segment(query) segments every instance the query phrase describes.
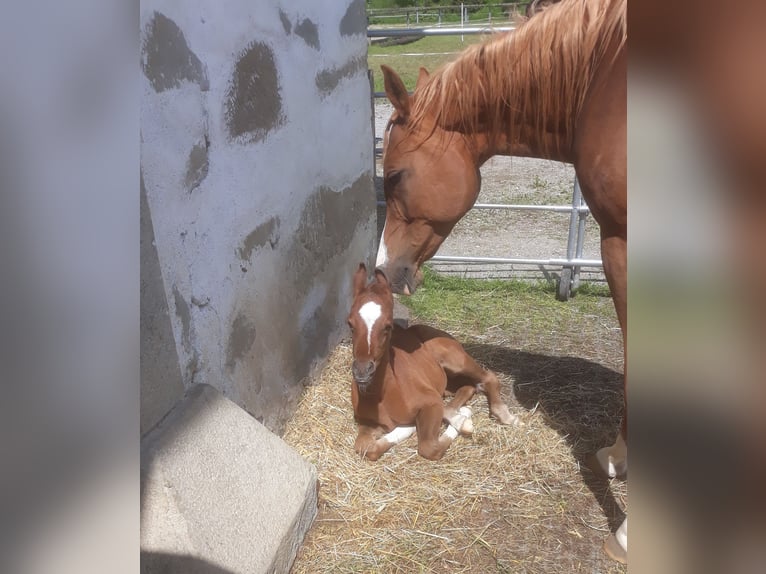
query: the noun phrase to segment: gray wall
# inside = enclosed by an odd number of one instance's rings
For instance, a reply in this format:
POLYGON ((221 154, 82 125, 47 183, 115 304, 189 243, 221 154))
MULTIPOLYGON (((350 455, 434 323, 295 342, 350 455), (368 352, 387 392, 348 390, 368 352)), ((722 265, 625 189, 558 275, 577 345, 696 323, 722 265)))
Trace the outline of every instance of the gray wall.
POLYGON ((226 2, 151 0, 141 3, 142 72, 141 151, 141 283, 142 434, 155 424, 192 384, 205 383, 214 386, 278 434, 292 412, 303 386, 343 334, 350 300, 350 277, 359 261, 371 261, 376 225, 372 148, 370 90, 367 76, 364 2, 260 1, 230 0, 226 2))

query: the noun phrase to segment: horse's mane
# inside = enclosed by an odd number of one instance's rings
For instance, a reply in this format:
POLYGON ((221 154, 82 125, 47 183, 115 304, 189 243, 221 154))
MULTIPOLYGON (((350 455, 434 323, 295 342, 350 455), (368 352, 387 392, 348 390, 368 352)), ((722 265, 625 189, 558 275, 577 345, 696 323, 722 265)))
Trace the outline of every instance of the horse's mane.
POLYGON ((539 13, 512 32, 499 35, 482 44, 473 45, 465 49, 457 59, 434 72, 416 92, 410 120, 414 126, 428 118, 433 118, 440 127, 472 133, 478 131, 487 132, 491 138, 518 134, 511 122, 513 115, 509 113, 509 106, 513 106, 515 115, 523 114, 532 127, 529 136, 540 140, 526 144, 545 150, 546 134, 554 134, 554 145, 558 150, 569 149, 572 143, 575 125, 594 72, 605 56, 609 46, 621 48, 627 39, 626 0, 563 0, 539 13))

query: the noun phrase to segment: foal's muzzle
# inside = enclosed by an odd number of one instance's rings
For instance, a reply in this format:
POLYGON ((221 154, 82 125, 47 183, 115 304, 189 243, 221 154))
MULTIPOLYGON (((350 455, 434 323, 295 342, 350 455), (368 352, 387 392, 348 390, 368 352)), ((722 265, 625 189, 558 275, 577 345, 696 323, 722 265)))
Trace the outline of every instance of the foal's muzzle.
POLYGON ((360 392, 366 392, 367 388, 373 377, 375 370, 375 365, 373 361, 358 361, 354 360, 352 364, 352 371, 353 377, 357 384, 360 392))

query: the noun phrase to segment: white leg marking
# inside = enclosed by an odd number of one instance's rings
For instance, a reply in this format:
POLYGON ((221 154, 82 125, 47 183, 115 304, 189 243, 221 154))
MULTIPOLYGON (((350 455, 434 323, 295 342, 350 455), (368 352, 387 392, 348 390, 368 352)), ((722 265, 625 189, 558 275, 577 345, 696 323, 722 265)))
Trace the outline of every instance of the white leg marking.
POLYGON ((443 434, 443 436, 446 436, 453 440, 459 435, 458 431, 451 423, 447 428, 443 434))
POLYGON ((627 554, 627 516, 623 522, 615 533, 616 539, 619 544, 627 554))
POLYGON ((385 242, 385 237, 386 223, 384 223, 384 227, 381 235, 379 247, 376 260, 376 267, 381 267, 387 263, 387 250, 385 242))
POLYGON ((627 472, 627 446, 624 441, 621 433, 613 446, 600 449, 596 454, 599 464, 609 477, 621 476, 627 472))
POLYGON ((454 439, 458 435, 460 430, 462 430, 465 425, 467 420, 470 420, 471 410, 466 407, 462 407, 455 415, 448 419, 449 423, 448 427, 444 433, 454 439))
POLYGON ((469 406, 464 406, 459 409, 458 413, 466 417, 465 420, 459 430, 462 434, 467 435, 471 435, 474 430, 474 426, 472 420, 472 411, 469 406))
POLYGON ((380 305, 372 301, 369 301, 362 306, 359 310, 359 315, 363 320, 367 328, 367 335, 368 353, 370 352, 371 340, 371 335, 374 324, 381 315, 382 309, 380 305))
POLYGON ((388 442, 392 444, 398 444, 404 440, 408 438, 414 434, 416 430, 416 426, 404 426, 402 427, 397 427, 393 430, 382 437, 384 439, 388 442))
POLYGON ((627 545, 627 516, 616 532, 608 536, 604 544, 604 549, 608 556, 617 561, 626 565, 628 560, 627 545))

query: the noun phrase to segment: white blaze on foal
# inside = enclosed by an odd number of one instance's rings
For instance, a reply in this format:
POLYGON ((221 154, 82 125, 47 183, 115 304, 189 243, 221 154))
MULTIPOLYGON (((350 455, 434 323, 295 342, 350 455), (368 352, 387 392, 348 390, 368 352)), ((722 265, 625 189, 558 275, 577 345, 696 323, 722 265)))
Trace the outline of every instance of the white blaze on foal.
POLYGON ((359 314, 366 326, 367 330, 367 335, 368 353, 370 352, 371 342, 371 335, 374 324, 380 317, 382 313, 382 309, 380 305, 372 301, 369 301, 363 305, 359 310, 359 314))

